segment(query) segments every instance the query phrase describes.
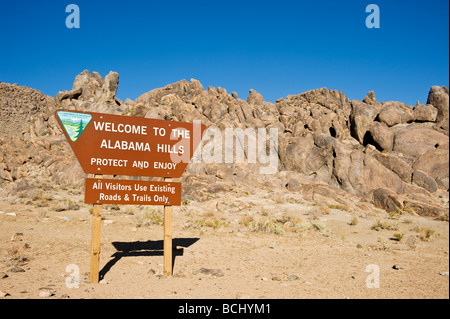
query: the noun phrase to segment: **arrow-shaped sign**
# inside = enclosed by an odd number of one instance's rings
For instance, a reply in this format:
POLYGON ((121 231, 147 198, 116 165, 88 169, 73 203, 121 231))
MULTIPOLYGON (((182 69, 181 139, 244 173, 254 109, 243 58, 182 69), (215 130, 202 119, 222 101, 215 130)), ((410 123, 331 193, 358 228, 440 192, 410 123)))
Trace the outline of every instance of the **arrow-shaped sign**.
POLYGON ((66 137, 82 168, 86 174, 126 175, 135 176, 168 177, 179 178, 186 168, 196 149, 200 143, 206 126, 200 123, 189 123, 125 116, 67 110, 56 110, 55 115, 66 137))

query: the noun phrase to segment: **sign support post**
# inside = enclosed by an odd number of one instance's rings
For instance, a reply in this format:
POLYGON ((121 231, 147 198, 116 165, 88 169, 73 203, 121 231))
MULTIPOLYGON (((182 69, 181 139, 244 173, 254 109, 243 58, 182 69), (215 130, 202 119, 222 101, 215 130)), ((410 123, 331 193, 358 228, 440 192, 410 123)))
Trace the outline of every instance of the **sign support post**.
MULTIPOLYGON (((166 276, 172 276, 172 206, 164 206, 164 240, 163 255, 164 253, 163 274, 166 276)), ((172 178, 165 178, 165 182, 172 182, 172 178)))
MULTIPOLYGON (((100 238, 101 222, 101 218, 102 204, 94 204, 93 208, 92 225, 91 251, 91 256, 90 275, 91 283, 99 283, 99 272, 100 250, 100 238)), ((95 179, 102 179, 104 175, 95 175, 95 179)))

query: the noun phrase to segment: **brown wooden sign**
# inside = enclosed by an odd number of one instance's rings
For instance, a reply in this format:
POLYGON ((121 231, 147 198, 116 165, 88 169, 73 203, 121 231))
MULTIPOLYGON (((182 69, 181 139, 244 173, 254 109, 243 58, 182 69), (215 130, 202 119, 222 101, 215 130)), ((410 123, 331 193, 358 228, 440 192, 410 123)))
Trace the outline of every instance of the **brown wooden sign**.
POLYGON ((168 276, 172 275, 172 206, 181 206, 181 183, 172 182, 172 178, 178 178, 182 175, 200 142, 206 127, 200 123, 186 123, 143 118, 67 110, 56 110, 55 115, 85 174, 94 174, 96 178, 87 178, 85 186, 85 203, 93 204, 91 254, 91 282, 96 284, 99 280, 100 243, 101 214, 102 204, 164 205, 164 275, 168 276), (164 177, 165 182, 103 179, 103 175, 118 175, 160 177, 164 177))
POLYGON ((87 178, 85 185, 85 204, 113 204, 136 205, 160 205, 181 206, 181 183, 173 182, 140 181, 130 180, 101 179, 87 178))
POLYGON ((166 177, 180 178, 200 142, 206 127, 201 124, 178 122, 144 118, 68 110, 56 110, 55 115, 62 129, 84 172, 88 174, 166 177))

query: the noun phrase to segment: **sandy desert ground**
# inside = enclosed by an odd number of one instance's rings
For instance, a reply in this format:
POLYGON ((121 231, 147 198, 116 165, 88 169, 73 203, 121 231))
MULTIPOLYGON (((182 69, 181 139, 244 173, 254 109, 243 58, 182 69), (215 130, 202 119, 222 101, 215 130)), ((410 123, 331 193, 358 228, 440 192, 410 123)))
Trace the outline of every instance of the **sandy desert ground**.
POLYGON ((449 222, 406 213, 399 215, 389 214, 382 210, 358 211, 339 206, 320 206, 307 202, 296 193, 270 192, 261 188, 224 193, 203 203, 185 201, 184 205, 173 208, 173 277, 163 277, 163 245, 162 206, 103 206, 101 235, 100 284, 89 283, 92 205, 83 204, 83 192, 78 189, 57 190, 49 188, 31 199, 14 197, 0 201, 0 297, 5 299, 40 298, 127 298, 189 299, 206 298, 248 298, 299 299, 322 298, 449 298, 449 222))

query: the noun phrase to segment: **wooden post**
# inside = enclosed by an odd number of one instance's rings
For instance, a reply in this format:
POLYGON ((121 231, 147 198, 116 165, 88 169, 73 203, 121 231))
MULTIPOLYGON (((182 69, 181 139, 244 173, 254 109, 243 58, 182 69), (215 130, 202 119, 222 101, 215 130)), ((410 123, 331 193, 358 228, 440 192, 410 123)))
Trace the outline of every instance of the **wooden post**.
MULTIPOLYGON (((172 276, 172 206, 164 206, 164 248, 163 246, 164 252, 163 251, 164 256, 163 271, 164 276, 172 276)), ((172 182, 172 178, 165 178, 165 182, 172 182)))
MULTIPOLYGON (((91 251, 91 256, 90 275, 91 283, 99 283, 99 272, 100 250, 100 240, 101 220, 101 216, 102 204, 94 204, 93 208, 92 225, 91 251)), ((95 175, 94 178, 98 179, 102 179, 104 175, 95 175)))

